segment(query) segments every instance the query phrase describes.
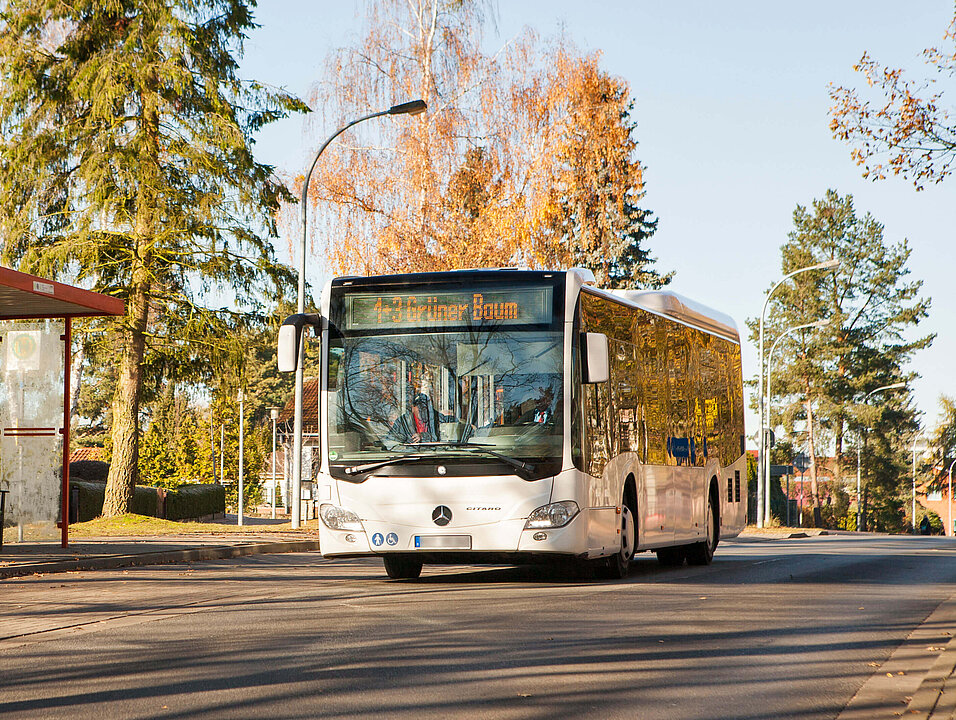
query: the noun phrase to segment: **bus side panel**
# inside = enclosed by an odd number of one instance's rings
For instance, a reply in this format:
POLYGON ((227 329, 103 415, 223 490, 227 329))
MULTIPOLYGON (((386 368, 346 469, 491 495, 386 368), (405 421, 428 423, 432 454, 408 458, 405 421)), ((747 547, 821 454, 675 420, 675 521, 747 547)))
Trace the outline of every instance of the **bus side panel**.
POLYGON ((733 465, 724 469, 718 480, 718 493, 720 497, 720 511, 721 526, 720 537, 729 538, 739 535, 746 526, 747 518, 747 507, 746 456, 741 456, 733 465))
POLYGON ((642 469, 645 501, 639 509, 639 527, 644 545, 652 548, 669 544, 673 539, 672 507, 669 499, 673 497, 673 468, 660 465, 644 465, 642 469))
POLYGON ((674 469, 676 505, 674 515, 674 541, 683 542, 696 540, 696 525, 698 521, 696 510, 698 500, 706 490, 703 478, 703 472, 701 468, 691 467, 679 467, 674 469))

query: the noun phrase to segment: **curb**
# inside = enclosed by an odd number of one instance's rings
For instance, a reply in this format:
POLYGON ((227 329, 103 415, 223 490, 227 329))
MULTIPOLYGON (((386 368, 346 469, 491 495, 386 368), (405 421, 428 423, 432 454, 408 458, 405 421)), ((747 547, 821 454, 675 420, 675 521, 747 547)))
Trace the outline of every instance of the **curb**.
POLYGON ((921 720, 956 720, 956 639, 951 628, 956 627, 956 594, 939 604, 928 617, 907 636, 893 652, 864 683, 839 714, 836 720, 871 720, 876 717, 917 718, 921 720))
POLYGON ((772 535, 770 534, 757 534, 739 535, 730 539, 746 542, 768 542, 791 539, 800 539, 816 537, 827 536, 832 532, 825 530, 811 533, 800 531, 787 534, 772 535))
POLYGON ((921 720, 939 720, 953 718, 956 714, 956 679, 951 678, 956 670, 956 638, 949 641, 944 651, 930 668, 908 706, 906 716, 921 720), (946 688, 948 683, 950 691, 947 695, 946 688))
POLYGON ((318 551, 320 546, 318 540, 302 540, 300 541, 280 541, 231 545, 208 546, 179 550, 140 553, 129 555, 109 555, 70 560, 56 560, 4 567, 0 567, 0 579, 34 574, 67 572, 81 570, 112 569, 131 566, 225 559, 257 554, 318 551))

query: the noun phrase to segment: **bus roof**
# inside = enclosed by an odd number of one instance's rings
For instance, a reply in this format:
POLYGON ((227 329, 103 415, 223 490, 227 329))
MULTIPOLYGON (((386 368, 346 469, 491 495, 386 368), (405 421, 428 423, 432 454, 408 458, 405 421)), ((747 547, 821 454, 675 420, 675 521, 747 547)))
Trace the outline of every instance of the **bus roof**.
POLYGON ((514 275, 536 278, 548 278, 563 275, 566 271, 540 270, 532 270, 527 268, 505 267, 495 268, 476 268, 370 276, 340 276, 332 279, 331 284, 334 287, 346 286, 421 284, 432 282, 452 280, 463 282, 471 280, 485 280, 496 274, 500 277, 506 277, 514 275))
POLYGON ((735 321, 728 315, 672 291, 658 290, 610 290, 610 294, 646 310, 678 321, 723 337, 739 344, 739 333, 735 321))

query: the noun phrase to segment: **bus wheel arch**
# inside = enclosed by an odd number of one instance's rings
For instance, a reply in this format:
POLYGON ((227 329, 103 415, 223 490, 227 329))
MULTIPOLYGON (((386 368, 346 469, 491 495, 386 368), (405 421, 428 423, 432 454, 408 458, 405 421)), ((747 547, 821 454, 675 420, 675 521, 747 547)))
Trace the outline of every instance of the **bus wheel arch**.
POLYGON ((638 545, 639 537, 637 506, 636 483, 633 474, 629 474, 624 483, 622 492, 621 505, 620 547, 617 552, 598 561, 598 567, 600 575, 613 579, 621 579, 627 576, 631 561, 635 554, 638 545))
POLYGON ((720 514, 719 489, 717 477, 712 477, 708 488, 706 508, 704 520, 706 524, 706 531, 704 540, 688 545, 686 556, 689 565, 706 565, 710 564, 719 541, 720 527, 720 514))

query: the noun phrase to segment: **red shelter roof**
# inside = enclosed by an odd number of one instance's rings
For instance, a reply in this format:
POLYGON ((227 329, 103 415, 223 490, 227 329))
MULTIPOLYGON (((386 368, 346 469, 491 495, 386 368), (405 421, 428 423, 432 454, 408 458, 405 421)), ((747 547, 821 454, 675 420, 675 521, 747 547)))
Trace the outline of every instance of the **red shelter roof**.
POLYGON ((76 287, 41 278, 0 266, 0 320, 81 317, 111 315, 124 315, 126 305, 122 300, 76 287))

